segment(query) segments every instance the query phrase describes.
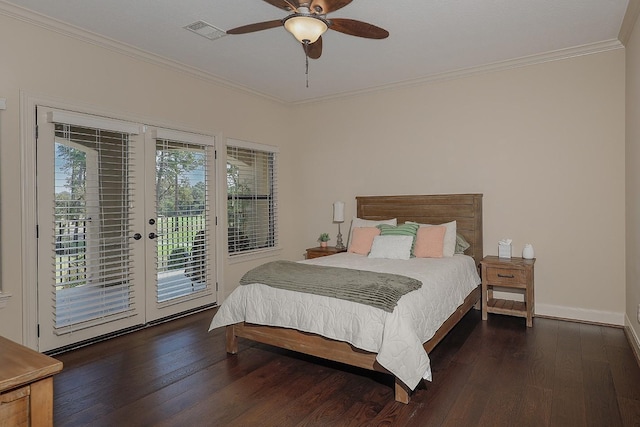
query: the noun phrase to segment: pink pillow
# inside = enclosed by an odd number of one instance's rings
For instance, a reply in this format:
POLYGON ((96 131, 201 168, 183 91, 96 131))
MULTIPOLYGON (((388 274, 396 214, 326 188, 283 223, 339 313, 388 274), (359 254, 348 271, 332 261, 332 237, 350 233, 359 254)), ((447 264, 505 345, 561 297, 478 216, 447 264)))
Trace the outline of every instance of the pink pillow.
POLYGON ((352 240, 349 245, 348 252, 364 255, 368 255, 371 250, 374 238, 380 234, 380 230, 375 227, 357 227, 353 229, 351 238, 352 240))
POLYGON ((425 226, 419 228, 416 236, 416 240, 414 250, 415 257, 422 258, 442 258, 443 256, 444 238, 446 230, 446 226, 425 226))

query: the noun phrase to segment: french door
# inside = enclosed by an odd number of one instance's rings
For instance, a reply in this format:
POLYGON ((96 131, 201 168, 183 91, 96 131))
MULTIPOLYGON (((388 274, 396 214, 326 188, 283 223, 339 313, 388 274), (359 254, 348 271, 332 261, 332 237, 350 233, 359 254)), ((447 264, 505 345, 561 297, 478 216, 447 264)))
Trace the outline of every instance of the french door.
POLYGON ((37 171, 38 273, 38 350, 45 351, 67 346, 210 304, 215 303, 215 226, 214 191, 215 162, 213 137, 146 127, 139 124, 42 107, 38 107, 37 171))
POLYGON ((215 152, 212 138, 163 129, 154 129, 146 133, 145 151, 147 168, 145 205, 152 214, 145 217, 147 232, 146 277, 153 279, 147 287, 146 316, 148 321, 154 320, 216 302, 215 248, 215 212, 213 202, 215 152))

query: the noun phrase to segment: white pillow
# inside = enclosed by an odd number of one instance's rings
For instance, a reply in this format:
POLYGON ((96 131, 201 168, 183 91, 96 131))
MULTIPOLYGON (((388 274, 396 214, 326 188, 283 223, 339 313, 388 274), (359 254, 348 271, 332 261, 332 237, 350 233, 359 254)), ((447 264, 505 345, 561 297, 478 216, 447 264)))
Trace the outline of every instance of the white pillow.
POLYGON ((456 221, 452 221, 447 223, 441 224, 418 224, 422 227, 426 227, 434 225, 441 225, 446 227, 443 245, 443 257, 452 257, 455 253, 456 243, 457 223, 456 221))
POLYGON ((353 216, 351 225, 347 242, 348 248, 352 241, 353 229, 359 227, 374 227, 380 224, 386 224, 390 225, 397 226, 397 219, 395 218, 387 220, 369 220, 361 219, 353 216))
POLYGON ((411 255, 411 249, 413 242, 413 236, 408 236, 389 235, 385 236, 375 236, 372 247, 370 252, 367 258, 375 258, 396 259, 409 260, 411 255))

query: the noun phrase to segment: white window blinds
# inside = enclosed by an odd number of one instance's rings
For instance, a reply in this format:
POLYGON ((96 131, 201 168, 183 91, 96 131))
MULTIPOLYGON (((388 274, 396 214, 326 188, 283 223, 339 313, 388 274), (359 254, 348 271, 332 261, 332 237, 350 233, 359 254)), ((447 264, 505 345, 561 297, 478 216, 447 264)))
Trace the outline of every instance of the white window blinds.
POLYGON ((131 280, 130 213, 132 194, 132 176, 130 172, 131 145, 130 136, 137 128, 121 129, 116 121, 113 129, 109 129, 109 120, 103 120, 98 124, 101 128, 85 127, 92 122, 86 121, 80 125, 58 122, 57 120, 75 121, 73 116, 52 116, 48 118, 55 123, 55 180, 53 184, 55 193, 51 228, 55 241, 55 249, 52 253, 52 313, 55 334, 62 334, 129 316, 133 312, 135 301, 131 280))
POLYGON ((208 222, 209 208, 212 204, 208 190, 213 168, 209 161, 212 157, 213 145, 206 145, 156 138, 156 204, 158 237, 156 249, 157 275, 157 302, 164 302, 208 289, 214 281, 210 275, 210 265, 213 246, 211 242, 211 226, 208 222))
POLYGON ((258 149, 247 143, 236 144, 231 140, 227 148, 227 200, 228 222, 228 250, 230 255, 244 253, 277 247, 278 242, 277 179, 277 156, 275 150, 270 150, 264 146, 255 145, 258 149))

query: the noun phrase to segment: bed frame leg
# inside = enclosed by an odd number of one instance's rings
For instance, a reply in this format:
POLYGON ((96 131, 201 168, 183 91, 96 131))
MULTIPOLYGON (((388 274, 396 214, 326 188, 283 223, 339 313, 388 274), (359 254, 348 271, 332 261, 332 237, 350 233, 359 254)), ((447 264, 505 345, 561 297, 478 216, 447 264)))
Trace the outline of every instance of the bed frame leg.
POLYGON ((406 385, 396 377, 395 380, 395 399, 396 401, 404 404, 408 404, 410 399, 410 391, 406 385))
POLYGON ((226 328, 226 352, 230 354, 237 354, 238 350, 238 339, 235 334, 234 325, 227 325, 226 328))

